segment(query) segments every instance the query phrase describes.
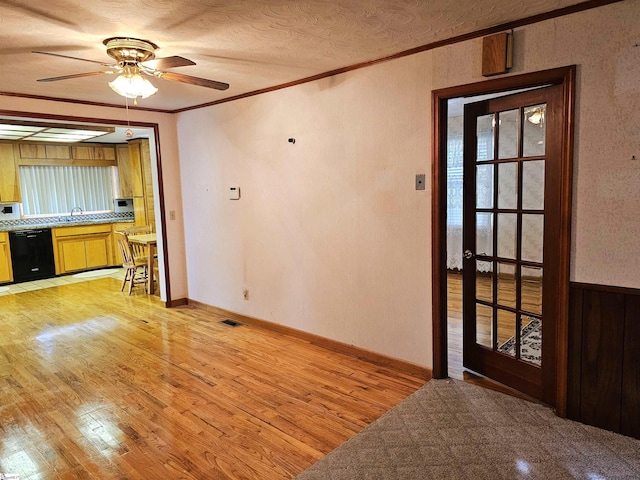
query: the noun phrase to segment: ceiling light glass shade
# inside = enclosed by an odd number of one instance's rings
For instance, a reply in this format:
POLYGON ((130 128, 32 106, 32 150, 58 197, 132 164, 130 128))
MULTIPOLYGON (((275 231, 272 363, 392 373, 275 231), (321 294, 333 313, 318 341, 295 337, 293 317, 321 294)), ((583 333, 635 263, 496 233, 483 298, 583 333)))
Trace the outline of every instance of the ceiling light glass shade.
POLYGON ((543 106, 537 106, 527 110, 525 110, 525 115, 528 115, 527 120, 531 123, 536 125, 540 125, 544 124, 545 120, 545 114, 546 108, 543 104, 543 106))
POLYGON ((530 116, 528 120, 532 123, 535 124, 540 124, 543 118, 543 116, 542 112, 538 111, 536 111, 530 116))
POLYGON ((122 96, 134 99, 138 97, 146 98, 156 93, 158 89, 152 85, 149 81, 141 76, 138 72, 126 71, 108 84, 115 92, 122 96))

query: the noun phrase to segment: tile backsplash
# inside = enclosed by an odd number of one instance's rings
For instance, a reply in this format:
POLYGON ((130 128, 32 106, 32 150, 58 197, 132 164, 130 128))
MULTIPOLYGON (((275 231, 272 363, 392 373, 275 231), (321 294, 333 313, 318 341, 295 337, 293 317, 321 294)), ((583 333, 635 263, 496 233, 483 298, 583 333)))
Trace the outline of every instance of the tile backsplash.
MULTIPOLYGON (((34 217, 20 219, 19 209, 17 218, 7 218, 7 214, 0 214, 0 230, 9 229, 14 229, 17 227, 23 227, 27 228, 34 227, 48 227, 69 225, 69 215, 57 217, 34 217)), ((73 216, 74 223, 88 223, 127 222, 134 220, 134 214, 130 212, 119 213, 109 212, 110 213, 90 214, 84 214, 73 216)), ((0 204, 0 211, 2 211, 2 207, 0 204)))

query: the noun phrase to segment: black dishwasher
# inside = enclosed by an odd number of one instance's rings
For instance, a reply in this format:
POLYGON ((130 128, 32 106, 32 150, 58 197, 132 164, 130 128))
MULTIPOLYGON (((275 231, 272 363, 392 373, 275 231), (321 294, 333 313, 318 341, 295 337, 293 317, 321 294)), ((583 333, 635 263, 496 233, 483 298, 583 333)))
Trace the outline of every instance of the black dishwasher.
POLYGON ((10 231, 9 236, 12 266, 13 270, 14 282, 21 282, 54 277, 55 275, 55 268, 51 230, 47 228, 35 229, 15 231, 10 231))

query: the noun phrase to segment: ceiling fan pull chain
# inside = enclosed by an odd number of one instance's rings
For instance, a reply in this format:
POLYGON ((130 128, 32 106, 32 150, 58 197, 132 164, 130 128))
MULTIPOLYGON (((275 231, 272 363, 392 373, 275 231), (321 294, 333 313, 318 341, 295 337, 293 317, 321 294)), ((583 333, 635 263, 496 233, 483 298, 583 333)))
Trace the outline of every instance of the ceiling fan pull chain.
POLYGON ((127 127, 128 127, 125 132, 125 136, 128 140, 129 139, 133 138, 133 132, 130 127, 129 115, 128 104, 128 97, 125 97, 125 103, 127 122, 127 127))

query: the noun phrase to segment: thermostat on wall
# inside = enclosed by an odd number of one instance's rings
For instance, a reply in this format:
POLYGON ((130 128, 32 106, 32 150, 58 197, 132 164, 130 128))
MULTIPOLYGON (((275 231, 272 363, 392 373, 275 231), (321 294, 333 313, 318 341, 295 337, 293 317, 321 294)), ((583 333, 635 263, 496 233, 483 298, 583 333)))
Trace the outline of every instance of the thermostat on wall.
POLYGON ((233 200, 239 200, 240 198, 240 187, 231 187, 229 188, 230 192, 230 199, 233 200))

